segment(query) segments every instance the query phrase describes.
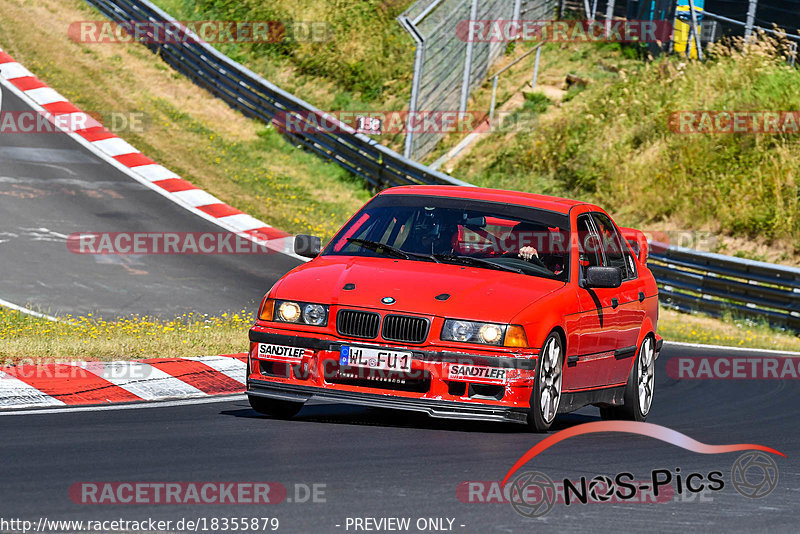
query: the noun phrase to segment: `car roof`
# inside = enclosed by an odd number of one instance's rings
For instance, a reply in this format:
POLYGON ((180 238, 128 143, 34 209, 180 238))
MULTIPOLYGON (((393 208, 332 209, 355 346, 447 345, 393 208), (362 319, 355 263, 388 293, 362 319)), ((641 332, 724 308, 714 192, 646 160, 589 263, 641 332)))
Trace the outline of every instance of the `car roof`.
POLYGON ((580 205, 585 205, 592 209, 599 209, 597 206, 581 201, 539 194, 498 189, 458 186, 420 185, 394 187, 384 190, 380 195, 390 195, 397 194, 448 197, 476 200, 482 200, 538 208, 560 213, 567 214, 572 207, 580 205))

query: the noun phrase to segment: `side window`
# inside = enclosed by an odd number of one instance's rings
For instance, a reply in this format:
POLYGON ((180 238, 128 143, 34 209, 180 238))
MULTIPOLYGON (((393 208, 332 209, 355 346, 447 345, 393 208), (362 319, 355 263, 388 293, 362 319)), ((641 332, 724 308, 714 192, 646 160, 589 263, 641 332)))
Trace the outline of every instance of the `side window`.
POLYGON ((608 216, 601 213, 592 213, 592 217, 597 227, 602 244, 601 246, 605 256, 607 266, 618 267, 621 271, 623 279, 628 279, 636 275, 634 272, 630 272, 630 265, 625 253, 629 255, 628 248, 623 246, 620 234, 608 216))
POLYGON ((579 251, 579 259, 581 268, 593 266, 603 266, 603 261, 600 240, 588 215, 580 215, 577 220, 577 231, 579 251))

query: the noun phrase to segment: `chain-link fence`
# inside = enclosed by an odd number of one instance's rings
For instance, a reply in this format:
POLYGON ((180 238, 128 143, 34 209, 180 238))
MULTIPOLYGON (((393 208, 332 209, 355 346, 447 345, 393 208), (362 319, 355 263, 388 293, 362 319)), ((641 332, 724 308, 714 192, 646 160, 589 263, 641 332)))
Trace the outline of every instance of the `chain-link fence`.
MULTIPOLYGON (((490 66, 503 53, 506 42, 474 42, 463 35, 464 24, 470 20, 537 20, 553 18, 559 5, 559 0, 419 0, 397 19, 410 34, 416 43, 416 50, 409 119, 419 113, 447 111, 466 111, 467 100, 471 91, 483 83, 490 66)), ((432 151, 444 134, 440 132, 414 132, 410 126, 406 133, 404 156, 418 161, 432 151)))

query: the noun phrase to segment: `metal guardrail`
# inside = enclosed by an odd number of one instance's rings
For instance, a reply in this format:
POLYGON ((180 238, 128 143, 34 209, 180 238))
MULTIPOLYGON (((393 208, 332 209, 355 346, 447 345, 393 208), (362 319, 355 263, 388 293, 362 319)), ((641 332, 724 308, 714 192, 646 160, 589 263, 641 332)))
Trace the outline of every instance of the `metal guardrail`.
POLYGON ((765 321, 773 325, 800 332, 800 268, 796 268, 749 260, 673 246, 667 248, 652 242, 648 266, 653 273, 659 285, 659 298, 662 304, 684 311, 699 311, 714 316, 729 314, 758 321, 765 321))
MULTIPOLYGON (((311 133, 294 133, 288 130, 284 133, 307 149, 335 162, 377 188, 409 184, 448 184, 466 186, 471 185, 408 159, 381 145, 300 99, 282 90, 199 40, 196 42, 160 43, 143 43, 157 53, 174 68, 248 116, 274 123, 287 113, 296 113, 299 121, 310 113, 339 125, 343 133, 331 133, 322 129, 311 133)), ((770 323, 800 332, 800 269, 703 252, 673 246, 667 247, 652 243, 648 264, 659 285, 661 303, 685 311, 699 311, 715 316, 728 313, 770 323)), ((173 18, 146 0, 85 0, 116 22, 132 21, 174 22, 173 18)))
MULTIPOLYGON (((176 35, 174 39, 160 39, 173 42, 142 42, 176 70, 189 77, 197 84, 248 116, 274 124, 296 143, 321 156, 334 162, 363 179, 373 187, 378 189, 391 186, 420 184, 471 185, 411 160, 387 148, 299 98, 281 89, 198 39, 183 39, 176 35), (319 120, 308 121, 309 116, 334 124, 337 128, 323 129, 318 126, 319 120), (293 117, 292 125, 301 124, 301 128, 286 129, 287 115, 293 117)), ((85 0, 115 22, 148 21, 155 23, 175 22, 174 18, 147 0, 85 0)))

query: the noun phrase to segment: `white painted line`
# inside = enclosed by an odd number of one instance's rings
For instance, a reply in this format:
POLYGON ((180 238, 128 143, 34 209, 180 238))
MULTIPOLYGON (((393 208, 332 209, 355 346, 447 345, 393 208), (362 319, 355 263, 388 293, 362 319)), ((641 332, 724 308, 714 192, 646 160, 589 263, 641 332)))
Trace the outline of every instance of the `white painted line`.
POLYGON ((754 348, 725 346, 721 345, 716 345, 682 342, 669 341, 665 340, 664 345, 689 347, 693 348, 712 349, 723 351, 750 352, 783 355, 794 357, 800 357, 800 352, 780 350, 754 348))
POLYGON ((8 308, 23 313, 36 317, 45 319, 56 322, 60 320, 53 316, 34 311, 29 309, 12 303, 2 299, 0 299, 0 306, 8 308))
POLYGON ((7 79, 13 79, 21 77, 33 77, 33 74, 20 64, 16 62, 6 63, 0 64, 0 76, 4 77, 7 79))
POLYGON ((172 376, 161 370, 142 362, 130 361, 132 362, 112 362, 104 363, 102 367, 87 365, 87 370, 145 400, 155 400, 173 397, 207 396, 204 392, 172 376))
POLYGON ((221 203, 222 201, 203 190, 199 189, 193 189, 189 190, 181 191, 173 193, 173 195, 190 206, 195 207, 221 203))
POLYGON ((117 156, 134 153, 139 153, 139 151, 122 139, 118 137, 109 138, 93 142, 93 145, 112 157, 117 156))
POLYGON ((18 379, 0 371, 0 407, 23 407, 46 406, 63 406, 66 404, 53 397, 46 394, 18 379))
POLYGON ((147 165, 138 166, 132 169, 132 171, 151 182, 161 180, 179 178, 178 175, 159 164, 149 164, 147 165))
POLYGON ((186 357, 182 359, 198 361, 231 378, 243 384, 246 384, 246 371, 247 363, 232 357, 218 356, 201 356, 199 357, 186 357))
POLYGON ((219 218, 218 220, 228 225, 233 227, 238 231, 242 232, 265 227, 264 223, 247 214, 243 213, 219 218))
POLYGON ((60 102, 67 102, 66 98, 53 89, 48 87, 42 87, 40 88, 24 91, 24 94, 38 104, 42 106, 53 103, 60 102))
POLYGON ((145 402, 140 402, 129 404, 101 405, 95 406, 76 406, 65 408, 26 409, 20 410, 0 411, 0 416, 29 415, 40 415, 64 413, 92 412, 155 408, 172 407, 192 405, 239 401, 246 400, 246 395, 237 393, 232 395, 223 395, 211 397, 165 401, 145 402))

